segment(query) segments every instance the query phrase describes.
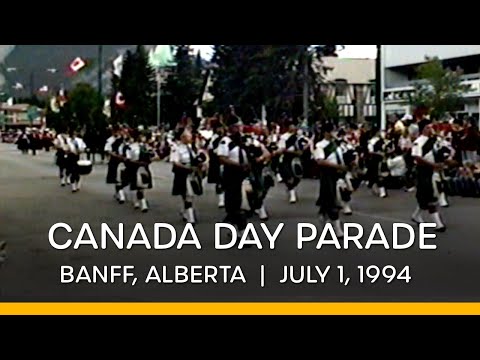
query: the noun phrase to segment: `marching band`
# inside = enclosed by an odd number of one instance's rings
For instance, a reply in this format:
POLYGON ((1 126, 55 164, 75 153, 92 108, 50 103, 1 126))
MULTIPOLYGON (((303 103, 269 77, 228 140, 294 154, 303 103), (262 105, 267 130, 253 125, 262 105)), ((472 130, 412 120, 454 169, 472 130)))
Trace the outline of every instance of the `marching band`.
MULTIPOLYGON (((387 189, 404 187, 406 191, 411 191, 415 179, 417 207, 410 218, 416 223, 424 222, 424 212, 428 212, 439 233, 447 229, 438 209, 450 206, 447 195, 455 191, 471 191, 480 185, 468 180, 449 177, 446 169, 459 168, 458 155, 452 145, 452 134, 437 131, 429 120, 424 119, 418 122, 415 128, 398 123, 387 133, 374 128, 368 131, 361 127, 339 128, 329 121, 314 127, 312 133, 299 127, 295 121, 287 119, 283 133, 275 123, 270 128, 259 125, 248 131, 232 107, 224 120, 218 115, 202 123, 204 128, 198 129, 183 121, 173 133, 165 133, 161 141, 169 149, 166 157, 164 149, 160 151, 158 138, 141 127, 134 129, 119 125, 111 126, 111 136, 107 139, 104 149, 109 158, 105 183, 114 186, 114 199, 123 205, 129 197, 135 208, 147 213, 149 208, 146 192, 154 187, 150 164, 156 160, 165 160, 171 163, 173 176, 172 195, 181 198, 181 219, 194 225, 198 220, 194 203, 195 198, 204 194, 204 183, 210 184, 216 193, 219 208, 224 208, 226 213, 225 222, 236 226, 240 237, 246 228, 248 218, 257 215, 261 221, 268 221, 267 194, 277 184, 282 181, 288 193, 288 202, 293 205, 298 201, 297 188, 305 174, 305 166, 311 167, 311 172, 320 182, 317 204, 321 220, 331 222, 338 238, 343 238, 341 215, 348 216, 354 214, 351 204, 356 190, 364 183, 382 199, 388 196, 387 189)), ((82 178, 92 172, 92 163, 82 157, 89 150, 76 130, 68 133, 58 132, 54 142, 61 186, 71 185, 74 193, 80 190, 82 178)))

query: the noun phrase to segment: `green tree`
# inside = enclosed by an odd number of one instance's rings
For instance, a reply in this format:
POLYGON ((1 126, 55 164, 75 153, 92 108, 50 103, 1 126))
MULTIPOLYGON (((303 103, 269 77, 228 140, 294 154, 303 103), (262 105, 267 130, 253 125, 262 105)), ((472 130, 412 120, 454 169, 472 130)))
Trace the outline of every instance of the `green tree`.
POLYGON ((462 85, 462 78, 463 72, 459 67, 455 70, 444 68, 443 64, 437 57, 431 58, 426 57, 426 62, 417 68, 417 75, 418 81, 414 84, 415 90, 410 100, 411 104, 416 108, 422 108, 426 109, 432 118, 439 119, 443 118, 447 113, 461 110, 464 103, 462 95, 470 90, 470 86, 462 85))
POLYGON ((213 77, 213 85, 210 90, 215 99, 216 109, 221 110, 234 103, 240 116, 251 117, 259 113, 262 105, 266 106, 270 119, 278 117, 281 113, 286 112, 295 118, 303 115, 303 86, 306 81, 310 88, 309 103, 314 109, 314 94, 317 88, 317 84, 323 80, 320 72, 317 71, 317 64, 321 62, 322 48, 308 45, 214 45, 214 55, 212 61, 215 66, 213 77), (305 75, 305 63, 308 70, 305 75))
POLYGON ((134 53, 127 51, 123 63, 122 72, 121 77, 114 88, 119 90, 123 95, 126 103, 125 109, 116 111, 117 120, 135 127, 139 125, 149 126, 155 123, 156 103, 156 89, 155 72, 149 63, 148 54, 143 46, 139 45, 134 53))
POLYGON ((195 117, 195 103, 200 97, 203 84, 203 66, 201 58, 192 56, 190 45, 177 45, 174 60, 176 65, 173 71, 168 77, 164 88, 165 96, 164 107, 166 111, 167 120, 173 125, 179 120, 184 112, 192 118, 195 117))
POLYGON ((104 122, 101 116, 103 109, 103 103, 102 98, 98 93, 98 91, 89 84, 85 83, 78 83, 70 93, 69 97, 68 106, 72 114, 72 119, 74 122, 70 125, 80 128, 91 130, 98 129, 102 126, 104 126, 104 122))

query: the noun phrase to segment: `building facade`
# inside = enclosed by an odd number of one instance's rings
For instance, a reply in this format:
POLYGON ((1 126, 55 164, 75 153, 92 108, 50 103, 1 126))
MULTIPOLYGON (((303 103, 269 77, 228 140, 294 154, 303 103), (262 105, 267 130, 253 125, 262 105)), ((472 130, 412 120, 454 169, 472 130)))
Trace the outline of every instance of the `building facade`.
POLYGON ((416 78, 416 68, 426 61, 426 57, 438 57, 442 62, 444 66, 453 69, 460 68, 464 71, 463 83, 470 85, 470 91, 464 94, 465 104, 459 113, 475 117, 478 119, 480 111, 480 45, 382 45, 382 53, 383 82, 383 108, 382 121, 384 125, 388 117, 393 114, 411 114, 413 110, 409 102, 409 94, 414 91, 412 83, 416 78))
POLYGON ((376 114, 375 95, 375 59, 356 59, 332 57, 323 57, 321 66, 318 71, 322 71, 324 78, 323 90, 328 97, 335 98, 338 105, 338 111, 340 120, 359 122, 370 121, 375 118, 376 114))

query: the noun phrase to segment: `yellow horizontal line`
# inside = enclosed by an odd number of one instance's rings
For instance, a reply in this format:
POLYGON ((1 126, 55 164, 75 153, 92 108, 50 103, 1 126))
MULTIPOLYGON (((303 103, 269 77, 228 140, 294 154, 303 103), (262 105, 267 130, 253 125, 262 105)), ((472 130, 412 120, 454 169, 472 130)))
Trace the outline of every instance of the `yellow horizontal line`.
POLYGON ((480 315, 480 303, 0 303, 0 315, 480 315))

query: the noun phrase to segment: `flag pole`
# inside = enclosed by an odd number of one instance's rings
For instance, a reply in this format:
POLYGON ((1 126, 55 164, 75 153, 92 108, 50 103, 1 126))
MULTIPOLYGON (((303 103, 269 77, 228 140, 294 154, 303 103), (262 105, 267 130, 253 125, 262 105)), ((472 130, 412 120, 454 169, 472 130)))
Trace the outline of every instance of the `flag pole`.
POLYGON ((157 112, 157 130, 160 129, 161 117, 161 79, 160 66, 157 66, 157 112))

